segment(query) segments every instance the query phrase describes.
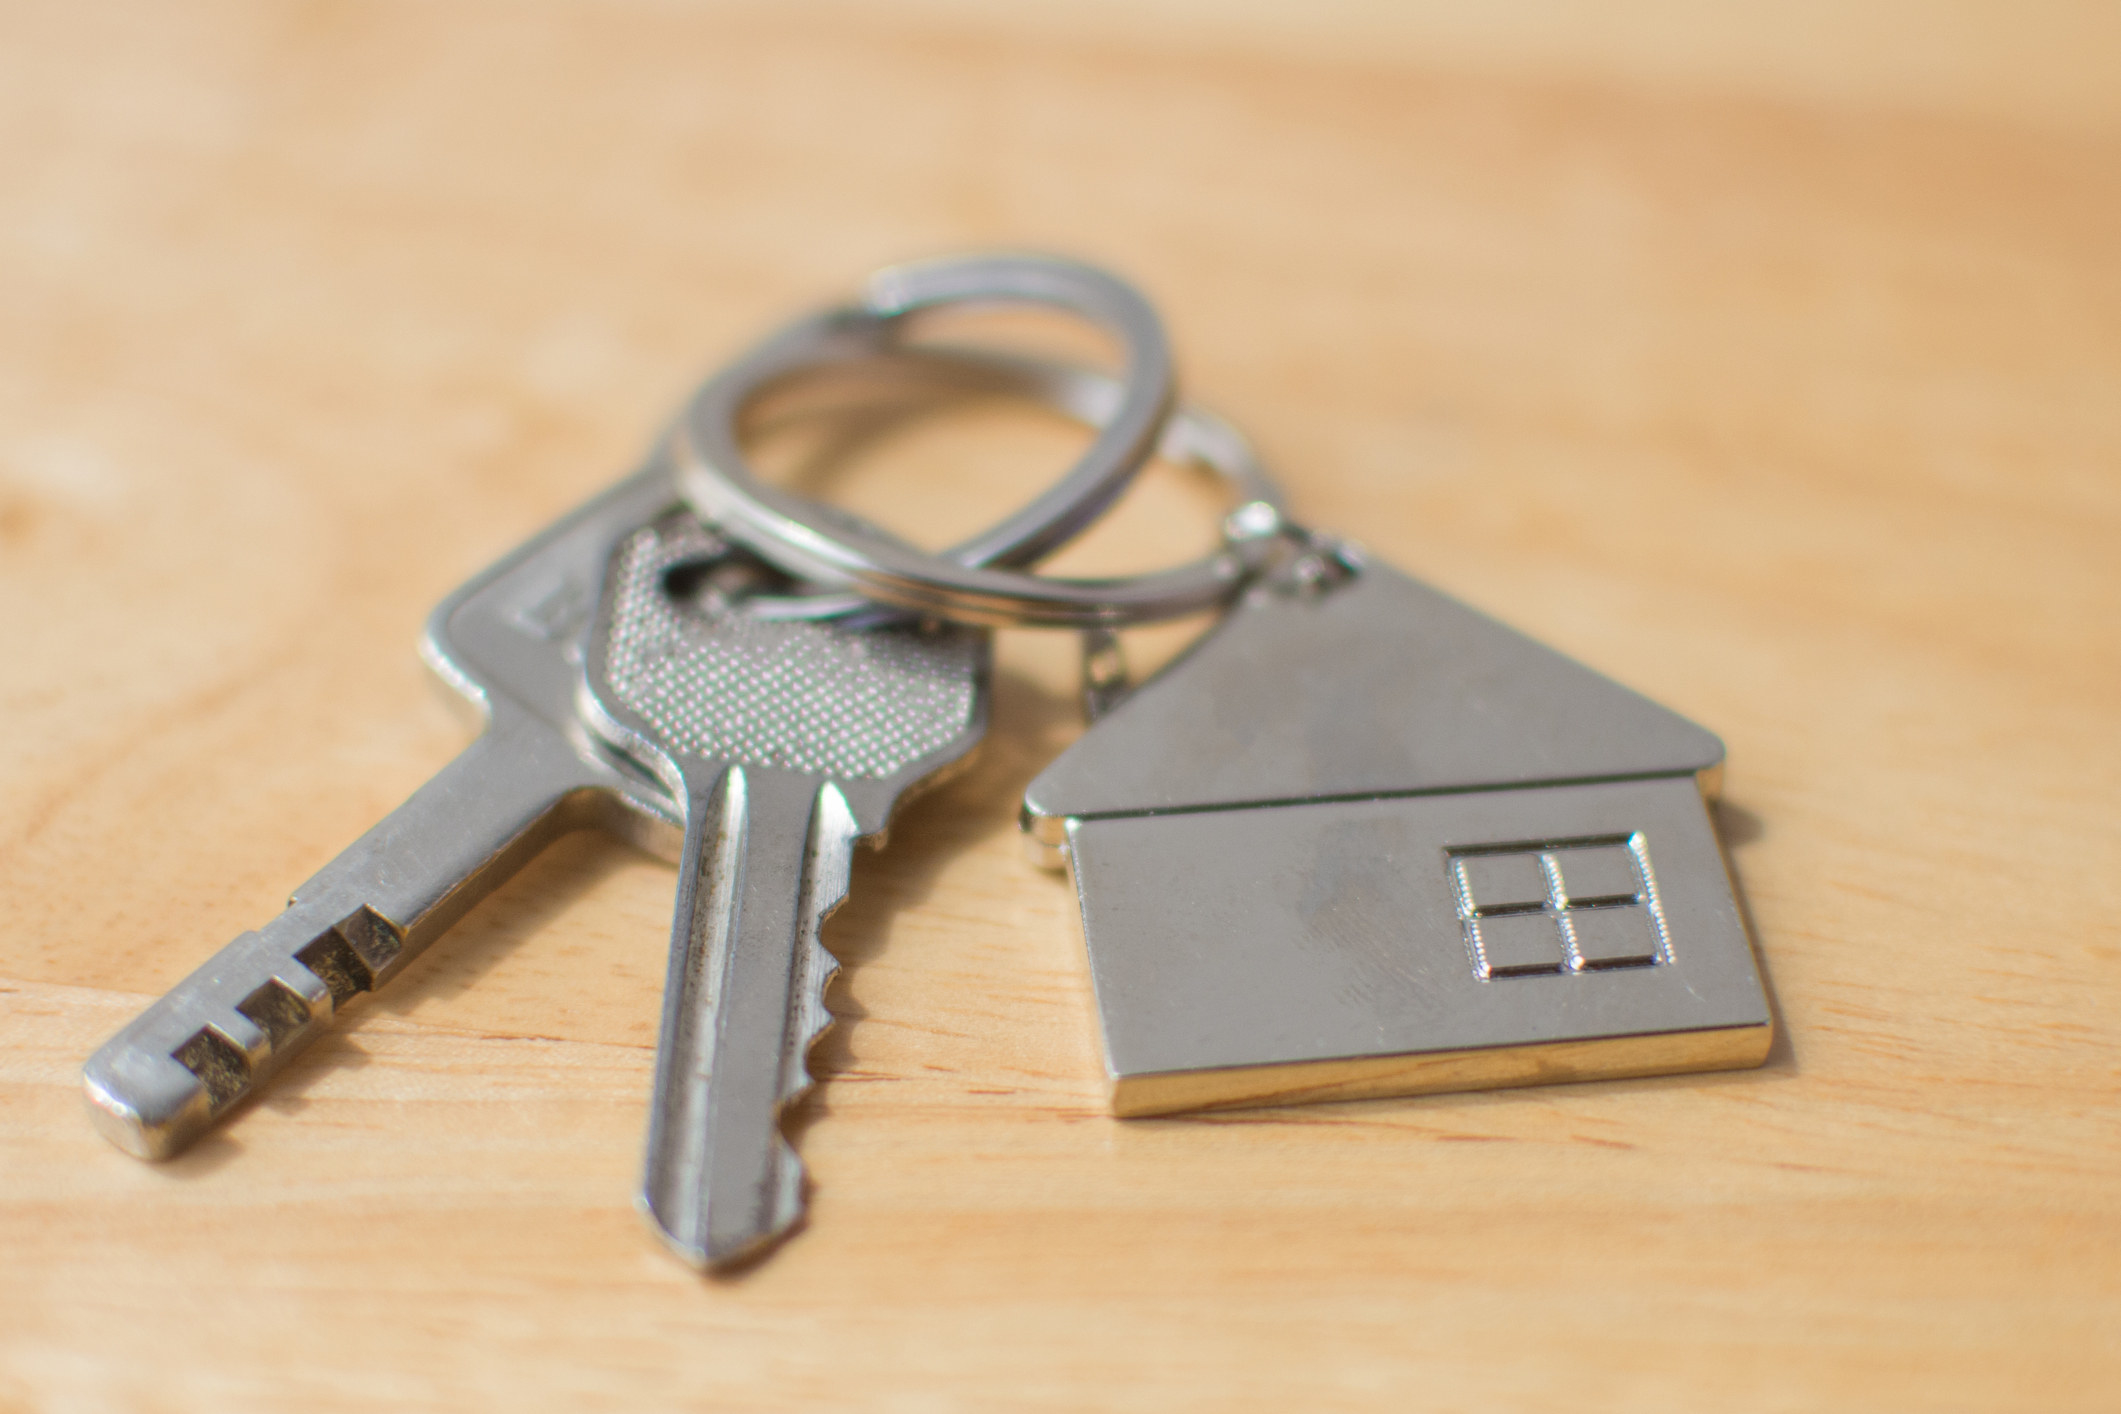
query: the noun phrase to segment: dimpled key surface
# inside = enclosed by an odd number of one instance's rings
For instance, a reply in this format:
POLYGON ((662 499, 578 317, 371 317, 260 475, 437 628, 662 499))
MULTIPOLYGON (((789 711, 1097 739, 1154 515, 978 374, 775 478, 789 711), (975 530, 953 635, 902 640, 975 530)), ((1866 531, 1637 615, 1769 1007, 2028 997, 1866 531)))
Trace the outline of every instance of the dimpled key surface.
POLYGON ((685 594, 685 576, 729 554, 728 547, 688 515, 671 516, 633 536, 614 554, 589 643, 583 717, 662 776, 685 804, 687 833, 673 924, 641 1206, 669 1244, 697 1266, 720 1266, 746 1257, 789 1228, 802 1213, 802 1169, 779 1127, 781 1109, 809 1085, 806 1050, 829 1022, 821 992, 836 965, 818 940, 821 922, 846 895, 854 843, 880 836, 898 799, 963 761, 985 732, 988 635, 965 628, 898 625, 864 627, 759 618, 714 592, 685 594))

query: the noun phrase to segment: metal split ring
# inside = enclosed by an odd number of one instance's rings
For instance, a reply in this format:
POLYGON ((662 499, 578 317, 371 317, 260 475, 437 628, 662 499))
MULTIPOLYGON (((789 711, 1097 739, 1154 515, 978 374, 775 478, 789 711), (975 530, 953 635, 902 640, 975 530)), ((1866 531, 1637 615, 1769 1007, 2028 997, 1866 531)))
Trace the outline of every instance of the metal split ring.
POLYGON ((1280 552, 1287 532, 1280 492, 1243 436, 1219 418, 1190 406, 1173 415, 1168 346, 1152 308, 1124 282, 1089 267, 1048 257, 974 257, 889 269, 872 278, 859 302, 796 321, 704 385, 679 420, 669 446, 679 490, 702 517, 791 576, 840 591, 754 602, 754 609, 778 617, 843 615, 877 603, 920 614, 990 626, 1108 627, 1172 617, 1219 606, 1280 552), (979 390, 1030 396, 1101 430, 1089 450, 1060 481, 1022 510, 974 539, 932 555, 847 515, 759 481, 738 445, 738 417, 752 400, 797 375, 878 361, 932 373, 979 390), (1184 567, 1125 579, 1068 579, 1036 576, 1017 570, 1055 549, 1106 511, 1145 463, 1159 453, 1168 460, 1204 464, 1234 484, 1240 503, 1224 520, 1224 548, 1184 567), (1116 333, 1128 350, 1123 380, 1063 363, 985 350, 904 344, 899 333, 909 316, 941 305, 1038 303, 1076 312, 1116 333))

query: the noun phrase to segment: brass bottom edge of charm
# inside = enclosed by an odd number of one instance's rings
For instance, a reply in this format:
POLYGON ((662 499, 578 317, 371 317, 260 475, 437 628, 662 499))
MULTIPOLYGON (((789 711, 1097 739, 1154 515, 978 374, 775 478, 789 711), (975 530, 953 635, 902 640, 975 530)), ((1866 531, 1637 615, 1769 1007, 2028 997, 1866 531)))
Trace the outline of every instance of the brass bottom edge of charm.
POLYGON ((1772 1041, 1773 1026, 1765 1024, 1436 1053, 1362 1057, 1116 1077, 1111 1090, 1112 1111, 1119 1117, 1134 1118, 1194 1111, 1337 1101, 1748 1068, 1764 1063, 1772 1041))

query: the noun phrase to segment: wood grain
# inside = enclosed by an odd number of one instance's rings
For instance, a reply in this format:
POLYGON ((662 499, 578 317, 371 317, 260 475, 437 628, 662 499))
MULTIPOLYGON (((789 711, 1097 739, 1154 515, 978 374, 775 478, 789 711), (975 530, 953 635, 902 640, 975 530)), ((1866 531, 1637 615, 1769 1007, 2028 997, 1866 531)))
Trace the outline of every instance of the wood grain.
MULTIPOLYGON (((2121 144, 2100 7, 1952 4, 1895 67, 1896 5, 1807 8, 1771 36, 1720 7, 1636 4, 1598 33, 1539 4, 1470 33, 1428 6, 1057 8, 208 3, 179 7, 16 3, 0 23, 0 854, 0 1410, 567 1409, 2112 1409, 2121 1398, 2121 553, 2121 144), (1784 1030, 1764 1071, 1129 1123, 1102 1113, 1086 978, 1065 885, 1021 863, 1012 818, 1022 783, 1074 732, 1065 641, 1005 635, 993 746, 976 772, 911 809, 828 932, 847 965, 799 1142, 816 1184, 808 1229, 742 1279, 703 1283, 661 1254, 631 1210, 672 872, 600 838, 564 841, 194 1154, 151 1169, 104 1145, 80 1113, 78 1063, 139 1006, 245 927, 462 746, 411 651, 425 608, 465 576, 627 467, 694 378, 776 320, 896 257, 989 244, 1059 247, 1113 263, 1153 292, 1178 335, 1188 386, 1261 437, 1307 515, 1717 729, 1731 748, 1724 821, 1784 1030)), ((895 438, 850 478, 849 500, 937 538, 1022 500, 1074 444, 1064 430, 998 414, 895 438)), ((1211 498, 1173 477, 1150 486, 1076 563, 1150 563, 1200 541, 1211 498)))

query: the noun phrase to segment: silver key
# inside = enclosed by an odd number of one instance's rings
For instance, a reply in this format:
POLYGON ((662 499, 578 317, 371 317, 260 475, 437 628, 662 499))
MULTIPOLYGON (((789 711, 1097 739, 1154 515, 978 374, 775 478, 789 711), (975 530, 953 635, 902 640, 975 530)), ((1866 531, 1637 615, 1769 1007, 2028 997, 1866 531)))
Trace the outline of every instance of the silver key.
POLYGON ((696 1266, 722 1266, 749 1256, 790 1227, 802 1213, 802 1168, 779 1126, 782 1108, 808 1086, 807 1048, 830 1021, 821 993, 836 965, 819 941, 819 925, 846 894, 854 843, 879 839, 898 798, 964 761, 985 732, 989 646, 986 632, 956 627, 868 627, 760 618, 712 592, 679 600, 672 577, 731 553, 687 514, 635 534, 613 559, 589 645, 583 716, 655 768, 684 803, 687 834, 676 900, 641 1206, 668 1243, 696 1266))
POLYGON ((582 642, 601 576, 616 544, 675 503, 669 470, 659 460, 563 519, 446 598, 430 616, 422 649, 432 669, 487 716, 485 732, 428 783, 295 892, 285 913, 231 943, 99 1049, 84 1068, 84 1084, 97 1125, 114 1144, 143 1158, 165 1158, 183 1149, 324 1030, 353 997, 386 984, 470 908, 561 833, 584 825, 611 829, 669 858, 680 840, 677 808, 655 781, 583 729, 574 711, 582 642))

